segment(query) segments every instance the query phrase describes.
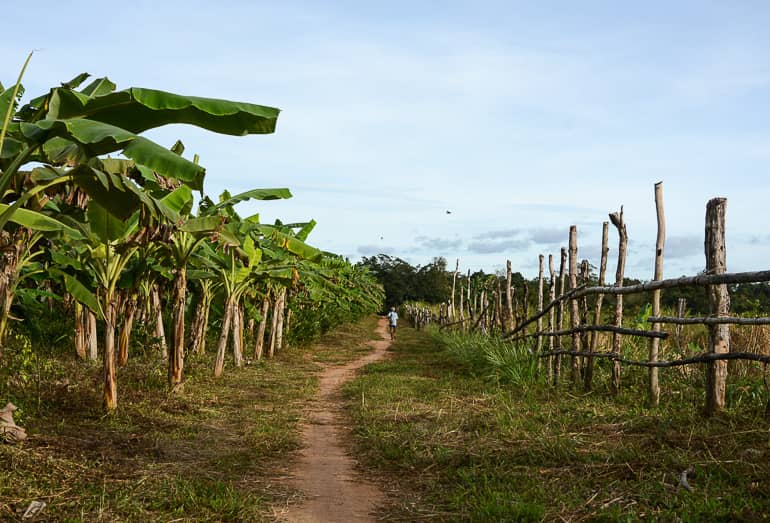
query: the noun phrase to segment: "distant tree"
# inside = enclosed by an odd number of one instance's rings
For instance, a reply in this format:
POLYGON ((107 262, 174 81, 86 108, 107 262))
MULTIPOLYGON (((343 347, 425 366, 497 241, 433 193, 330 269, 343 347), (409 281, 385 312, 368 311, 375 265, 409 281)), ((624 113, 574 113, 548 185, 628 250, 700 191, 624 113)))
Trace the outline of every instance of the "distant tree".
POLYGON ((451 292, 451 273, 447 273, 447 261, 442 257, 434 258, 432 262, 422 267, 414 267, 403 259, 383 254, 370 257, 364 257, 357 265, 365 267, 372 273, 383 286, 385 293, 385 308, 398 305, 406 301, 422 301, 430 303, 437 303, 448 300, 451 292))

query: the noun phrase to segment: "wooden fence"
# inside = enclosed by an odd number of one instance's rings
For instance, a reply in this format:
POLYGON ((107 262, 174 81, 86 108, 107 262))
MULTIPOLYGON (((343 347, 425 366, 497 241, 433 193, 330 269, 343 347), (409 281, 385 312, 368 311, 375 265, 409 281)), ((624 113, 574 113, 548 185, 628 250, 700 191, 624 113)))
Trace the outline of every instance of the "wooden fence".
POLYGON ((559 272, 555 271, 553 255, 548 256, 550 282, 544 276, 544 255, 539 256, 537 310, 529 314, 529 285, 524 285, 521 300, 512 284, 511 262, 507 262, 504 290, 500 288, 502 277, 490 279, 472 292, 470 272, 465 287, 461 283, 456 293, 459 260, 453 275, 451 300, 440 307, 437 315, 425 309, 407 311, 418 327, 434 320, 444 328, 460 328, 500 333, 506 339, 522 342, 534 339, 533 351, 546 360, 545 370, 549 379, 556 385, 561 378, 564 356, 569 356, 571 381, 576 387, 581 381, 586 391, 592 388, 594 360, 602 357, 612 361, 612 387, 617 392, 621 386, 621 365, 648 367, 648 402, 651 407, 658 405, 660 397, 657 369, 692 364, 706 364, 706 383, 705 414, 709 416, 724 408, 728 360, 747 360, 770 364, 770 355, 739 351, 730 346, 729 325, 770 325, 770 317, 747 318, 731 317, 727 284, 769 282, 770 271, 726 273, 725 222, 726 198, 714 198, 707 203, 705 225, 705 271, 700 275, 663 280, 663 265, 666 235, 662 183, 657 183, 654 190, 658 223, 653 280, 636 285, 623 286, 627 251, 628 237, 622 209, 608 216, 618 235, 618 254, 614 286, 605 283, 608 257, 608 222, 603 223, 601 256, 597 286, 588 286, 589 266, 587 259, 578 264, 577 227, 570 226, 568 248, 561 247, 559 272), (705 325, 708 330, 708 345, 705 352, 697 356, 669 361, 658 360, 660 341, 670 336, 660 328, 663 324, 686 325, 705 325), (705 287, 708 298, 708 317, 684 317, 684 305, 680 299, 677 317, 660 316, 661 290, 694 286, 705 287), (650 328, 623 328, 623 296, 640 293, 652 293, 651 315, 646 319, 650 328), (648 358, 643 361, 625 359, 621 354, 622 336, 648 339, 648 358), (613 324, 601 324, 603 300, 608 294, 616 297, 613 324), (611 350, 604 352, 597 350, 601 332, 612 333, 611 350), (589 321, 588 297, 594 297, 592 321, 589 321), (548 302, 544 303, 545 287, 548 282, 548 302), (570 328, 563 327, 568 315, 570 328))

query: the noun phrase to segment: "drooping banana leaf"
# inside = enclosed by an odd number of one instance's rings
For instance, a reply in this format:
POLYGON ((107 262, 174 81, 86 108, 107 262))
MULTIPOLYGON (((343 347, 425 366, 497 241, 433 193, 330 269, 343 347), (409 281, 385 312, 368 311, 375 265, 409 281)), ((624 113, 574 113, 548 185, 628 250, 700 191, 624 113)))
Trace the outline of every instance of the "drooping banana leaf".
POLYGON ((201 189, 205 172, 204 168, 147 139, 119 127, 99 122, 84 119, 54 120, 47 119, 32 123, 21 123, 21 132, 28 142, 42 144, 55 137, 64 138, 79 145, 88 157, 122 151, 123 155, 157 172, 161 175, 181 180, 195 189, 201 189))
POLYGON ((292 197, 290 190, 286 188, 274 188, 272 189, 253 189, 231 196, 225 191, 226 196, 210 210, 212 212, 228 206, 232 206, 240 202, 251 199, 260 200, 266 200, 287 199, 292 197))
POLYGON ((102 315, 101 309, 96 295, 75 277, 60 270, 53 268, 50 273, 60 276, 64 281, 67 291, 79 302, 87 307, 101 319, 102 315))
POLYGON ((152 89, 131 88, 124 90, 96 96, 65 89, 56 89, 50 99, 48 119, 84 118, 109 124, 137 133, 169 124, 186 123, 222 134, 235 135, 274 133, 279 110, 275 108, 248 103, 209 98, 185 96, 152 89))
MULTIPOLYGON (((22 208, 18 208, 9 214, 8 221, 27 227, 33 230, 49 232, 61 232, 73 238, 82 238, 81 232, 57 220, 39 212, 22 208)), ((9 210, 11 206, 4 204, 0 204, 0 216, 9 210)))
POLYGON ((319 250, 306 244, 302 241, 292 236, 290 236, 278 230, 277 228, 266 225, 257 225, 258 230, 267 238, 271 240, 276 246, 285 250, 303 259, 314 261, 320 261, 324 254, 319 250))

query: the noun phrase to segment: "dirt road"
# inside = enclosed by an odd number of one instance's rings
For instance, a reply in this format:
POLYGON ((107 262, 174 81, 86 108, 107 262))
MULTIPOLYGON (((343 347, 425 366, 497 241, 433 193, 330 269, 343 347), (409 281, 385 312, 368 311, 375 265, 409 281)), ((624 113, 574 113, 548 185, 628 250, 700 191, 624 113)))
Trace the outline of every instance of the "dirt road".
POLYGON ((366 522, 375 520, 368 514, 383 497, 383 493, 374 485, 364 479, 355 469, 355 461, 345 450, 343 440, 348 428, 343 425, 343 404, 339 394, 342 384, 353 378, 357 369, 385 357, 385 350, 390 344, 386 321, 383 317, 378 324, 377 332, 383 339, 370 342, 374 350, 365 356, 343 366, 329 366, 321 373, 319 390, 307 413, 308 420, 303 429, 304 448, 295 467, 291 472, 294 479, 292 484, 304 492, 306 499, 302 504, 291 506, 279 517, 284 521, 296 523, 366 522))

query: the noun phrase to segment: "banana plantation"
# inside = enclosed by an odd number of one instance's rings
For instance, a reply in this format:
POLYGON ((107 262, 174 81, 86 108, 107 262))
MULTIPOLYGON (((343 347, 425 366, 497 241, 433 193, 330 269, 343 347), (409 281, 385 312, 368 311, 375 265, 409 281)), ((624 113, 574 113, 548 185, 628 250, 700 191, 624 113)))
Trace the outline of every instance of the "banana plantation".
POLYGON ((216 133, 235 136, 274 133, 280 110, 250 103, 186 96, 145 88, 120 89, 106 77, 93 79, 83 73, 39 95, 26 96, 21 70, 18 80, 0 85, 0 193, 0 362, 7 342, 26 336, 24 328, 45 316, 58 317, 67 328, 57 340, 70 354, 85 361, 100 359, 103 407, 108 413, 118 408, 120 395, 119 368, 125 365, 138 345, 156 352, 166 366, 169 391, 178 391, 185 383, 185 355, 216 351, 212 374, 222 375, 227 361, 238 367, 247 359, 269 358, 282 349, 290 332, 296 340, 308 339, 334 325, 376 310, 382 301, 382 290, 365 269, 355 267, 339 256, 312 247, 307 241, 316 221, 299 223, 261 223, 258 214, 242 215, 237 208, 242 202, 291 198, 287 188, 256 188, 235 194, 206 195, 203 185, 208 174, 195 155, 189 158, 181 141, 167 148, 141 135, 146 131, 171 124, 188 124, 216 133), (207 346, 207 339, 216 340, 216 346, 207 346))

